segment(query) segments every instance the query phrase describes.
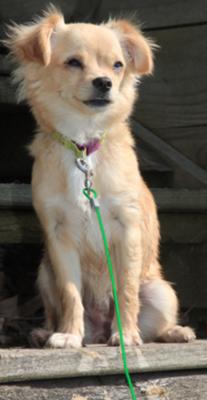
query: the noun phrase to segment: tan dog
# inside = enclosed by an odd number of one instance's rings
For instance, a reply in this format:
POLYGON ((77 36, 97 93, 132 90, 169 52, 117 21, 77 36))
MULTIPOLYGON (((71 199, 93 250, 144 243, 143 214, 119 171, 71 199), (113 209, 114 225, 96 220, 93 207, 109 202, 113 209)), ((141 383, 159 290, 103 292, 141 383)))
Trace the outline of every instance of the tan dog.
POLYGON ((38 132, 30 147, 34 160, 32 183, 33 203, 45 234, 46 252, 40 267, 38 281, 45 308, 48 335, 47 345, 53 347, 79 347, 84 342, 108 341, 111 345, 119 345, 116 319, 114 315, 111 288, 102 242, 95 213, 82 192, 84 185, 84 175, 77 166, 74 151, 61 143, 64 137, 76 143, 76 147, 87 150, 86 162, 93 172, 93 186, 98 191, 100 204, 110 246, 116 277, 125 344, 131 345, 153 340, 175 341, 180 342, 192 340, 195 336, 192 330, 177 325, 178 305, 176 295, 170 284, 163 279, 158 259, 159 237, 159 228, 154 200, 141 177, 132 139, 127 120, 132 110, 136 95, 135 80, 145 74, 150 74, 153 68, 152 45, 135 26, 124 20, 113 21, 99 25, 81 23, 65 24, 62 15, 53 8, 34 24, 11 27, 7 44, 20 65, 15 77, 20 83, 20 98, 26 98, 38 123, 38 132), (54 137, 53 132, 58 132, 59 137, 54 137), (101 143, 103 134, 106 139, 101 143))

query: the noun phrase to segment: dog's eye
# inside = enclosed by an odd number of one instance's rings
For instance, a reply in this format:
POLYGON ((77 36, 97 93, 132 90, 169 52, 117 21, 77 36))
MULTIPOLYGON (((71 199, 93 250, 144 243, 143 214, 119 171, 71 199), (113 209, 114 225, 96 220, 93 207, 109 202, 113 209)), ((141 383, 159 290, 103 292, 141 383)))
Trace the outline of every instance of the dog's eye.
POLYGON ((123 63, 120 61, 118 61, 114 63, 113 67, 115 70, 119 70, 123 67, 123 63))
POLYGON ((79 68, 83 69, 83 64, 79 60, 75 58, 71 58, 71 59, 66 60, 65 64, 75 68, 79 68))

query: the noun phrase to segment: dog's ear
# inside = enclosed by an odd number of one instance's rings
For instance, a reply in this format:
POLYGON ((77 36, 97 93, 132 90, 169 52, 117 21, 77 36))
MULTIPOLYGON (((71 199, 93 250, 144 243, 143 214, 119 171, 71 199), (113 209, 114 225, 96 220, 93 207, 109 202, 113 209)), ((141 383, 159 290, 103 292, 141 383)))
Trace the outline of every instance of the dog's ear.
POLYGON ((154 67, 153 58, 153 47, 156 47, 150 40, 145 38, 141 32, 137 27, 126 20, 113 20, 108 22, 108 26, 117 34, 124 52, 128 65, 134 73, 139 75, 150 74, 153 72, 153 65, 154 67))
POLYGON ((44 16, 37 21, 29 25, 18 25, 14 24, 8 27, 8 37, 3 43, 9 48, 11 52, 19 61, 28 62, 36 62, 42 64, 46 66, 50 63, 51 55, 51 42, 53 33, 60 27, 64 25, 64 20, 62 14, 58 11, 53 8, 45 12, 44 16))

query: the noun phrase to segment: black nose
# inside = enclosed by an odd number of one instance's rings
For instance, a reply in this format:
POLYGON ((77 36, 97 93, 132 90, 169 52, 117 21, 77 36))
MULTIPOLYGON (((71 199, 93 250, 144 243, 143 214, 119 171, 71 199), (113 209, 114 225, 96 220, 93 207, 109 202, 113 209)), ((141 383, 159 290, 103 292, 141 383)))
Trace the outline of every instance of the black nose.
POLYGON ((102 92, 102 93, 106 93, 107 92, 111 89, 112 85, 112 84, 111 80, 107 77, 99 77, 95 79, 92 82, 95 88, 102 92))

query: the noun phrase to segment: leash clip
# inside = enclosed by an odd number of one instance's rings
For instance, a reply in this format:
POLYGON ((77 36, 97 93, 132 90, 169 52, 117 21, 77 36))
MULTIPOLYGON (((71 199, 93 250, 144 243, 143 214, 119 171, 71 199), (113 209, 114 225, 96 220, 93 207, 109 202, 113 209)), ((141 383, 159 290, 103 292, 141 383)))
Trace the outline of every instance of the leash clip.
POLYGON ((81 158, 76 158, 76 160, 75 161, 77 166, 81 171, 82 172, 85 174, 88 174, 90 170, 89 166, 85 159, 81 158))
POLYGON ((92 179, 93 173, 88 164, 86 160, 82 158, 77 158, 76 160, 76 164, 80 171, 84 173, 85 177, 85 181, 84 182, 85 188, 89 191, 91 189, 92 185, 92 179))

